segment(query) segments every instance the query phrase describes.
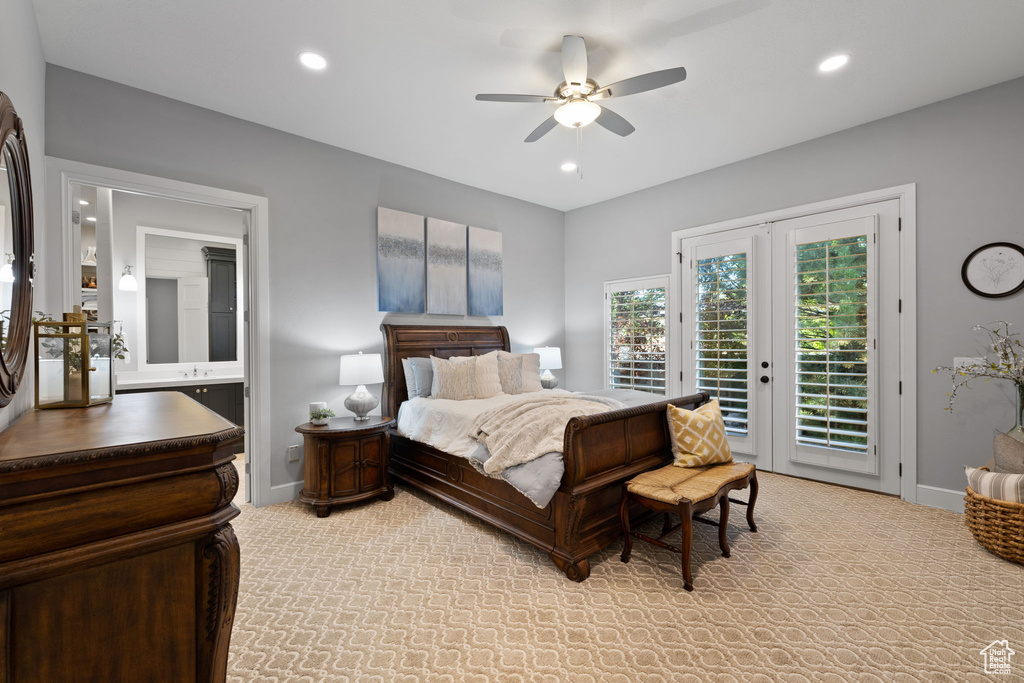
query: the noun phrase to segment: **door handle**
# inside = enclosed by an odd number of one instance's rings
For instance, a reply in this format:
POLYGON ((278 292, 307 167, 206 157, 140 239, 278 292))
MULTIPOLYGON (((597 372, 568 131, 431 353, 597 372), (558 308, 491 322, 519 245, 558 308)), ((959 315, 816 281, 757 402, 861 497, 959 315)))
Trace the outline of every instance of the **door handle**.
POLYGON ((771 380, 770 379, 767 375, 762 375, 760 378, 760 382, 763 383, 767 383, 771 380))
POLYGON ((201 390, 197 388, 195 391, 196 394, 199 394, 201 390))
POLYGON ((202 391, 203 393, 207 393, 208 391, 208 389, 207 388, 203 388, 202 391))
POLYGON ((762 361, 761 363, 761 367, 764 368, 768 368, 770 364, 769 363, 768 361, 762 361))

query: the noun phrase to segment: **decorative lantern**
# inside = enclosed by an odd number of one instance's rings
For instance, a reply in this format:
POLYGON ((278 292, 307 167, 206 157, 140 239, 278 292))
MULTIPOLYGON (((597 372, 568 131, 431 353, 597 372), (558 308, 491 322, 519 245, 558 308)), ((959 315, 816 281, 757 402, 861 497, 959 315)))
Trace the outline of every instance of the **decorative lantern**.
POLYGON ((64 313, 64 321, 38 320, 33 322, 35 333, 36 382, 35 405, 36 409, 83 407, 111 402, 113 395, 112 323, 86 322, 84 313, 64 313))

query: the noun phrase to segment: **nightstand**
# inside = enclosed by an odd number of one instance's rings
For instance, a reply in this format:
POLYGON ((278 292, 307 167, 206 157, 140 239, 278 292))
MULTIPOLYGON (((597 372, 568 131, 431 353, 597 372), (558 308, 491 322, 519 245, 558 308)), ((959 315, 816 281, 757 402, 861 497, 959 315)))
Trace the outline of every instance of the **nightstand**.
POLYGON ((307 423, 295 428, 304 438, 304 487, 299 497, 299 501, 314 505, 318 517, 328 517, 332 505, 350 503, 380 496, 385 500, 391 500, 395 494, 388 473, 388 457, 390 441, 388 430, 396 422, 390 417, 371 416, 367 421, 357 421, 352 417, 332 418, 327 425, 317 426, 307 423))

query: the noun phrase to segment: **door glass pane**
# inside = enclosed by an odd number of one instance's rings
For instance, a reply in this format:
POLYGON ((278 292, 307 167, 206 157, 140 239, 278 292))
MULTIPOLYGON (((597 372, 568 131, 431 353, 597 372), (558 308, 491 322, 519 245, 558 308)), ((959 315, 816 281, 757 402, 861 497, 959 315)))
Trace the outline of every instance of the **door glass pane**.
POLYGON ((633 389, 664 395, 666 385, 666 334, 665 327, 666 305, 666 287, 610 291, 609 387, 616 388, 633 389))
POLYGON ((868 447, 868 235, 859 235, 845 238, 797 244, 795 254, 795 328, 796 438, 799 444, 859 452, 865 452, 868 447))
POLYGON ((695 295, 695 346, 697 391, 706 391, 719 399, 727 433, 736 436, 747 436, 749 432, 748 411, 748 263, 746 252, 697 260, 695 295))

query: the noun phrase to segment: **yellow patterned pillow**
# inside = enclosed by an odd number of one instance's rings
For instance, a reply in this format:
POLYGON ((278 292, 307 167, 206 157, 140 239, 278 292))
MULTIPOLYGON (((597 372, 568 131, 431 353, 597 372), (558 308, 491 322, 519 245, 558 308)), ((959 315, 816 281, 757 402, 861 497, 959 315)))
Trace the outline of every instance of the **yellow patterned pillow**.
POLYGON ((674 465, 682 467, 696 467, 705 465, 732 462, 731 450, 726 437, 725 427, 718 400, 716 399, 692 411, 676 407, 672 405, 667 405, 667 416, 673 454, 675 458, 674 465))

